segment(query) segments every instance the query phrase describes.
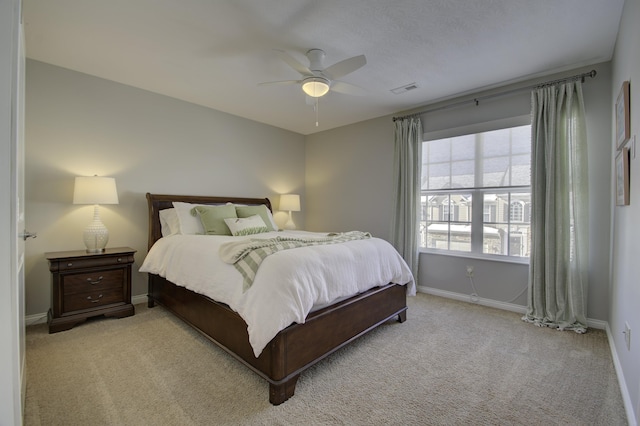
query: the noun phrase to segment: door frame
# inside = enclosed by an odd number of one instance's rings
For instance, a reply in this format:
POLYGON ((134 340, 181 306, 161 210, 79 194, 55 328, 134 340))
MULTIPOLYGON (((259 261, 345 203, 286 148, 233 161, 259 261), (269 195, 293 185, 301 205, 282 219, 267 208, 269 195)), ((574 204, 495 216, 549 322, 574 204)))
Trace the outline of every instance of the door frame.
POLYGON ((20 216, 18 212, 16 167, 18 135, 22 135, 20 111, 23 102, 17 99, 21 94, 20 85, 24 78, 24 68, 20 65, 21 57, 21 0, 2 0, 0 4, 0 100, 11 99, 11 102, 0 102, 0 343, 0 418, 9 425, 22 425, 24 378, 24 283, 20 284, 19 276, 25 277, 20 271, 24 260, 18 256, 19 247, 17 222, 20 216))

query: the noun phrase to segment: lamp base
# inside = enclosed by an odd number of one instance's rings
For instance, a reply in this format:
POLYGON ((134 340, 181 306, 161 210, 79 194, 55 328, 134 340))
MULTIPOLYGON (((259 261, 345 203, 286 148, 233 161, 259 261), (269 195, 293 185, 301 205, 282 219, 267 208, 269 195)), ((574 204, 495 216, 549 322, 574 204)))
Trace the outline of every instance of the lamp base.
POLYGON ((284 229, 289 230, 295 230, 296 228, 296 226, 294 222, 293 221, 291 211, 289 211, 289 216, 287 221, 284 226, 284 229))
POLYGON ((103 253, 107 250, 104 248, 87 248, 86 251, 88 253, 103 253))
POLYGON ((109 239, 109 232, 100 219, 99 210, 99 205, 94 205, 94 216, 92 222, 84 229, 83 236, 84 243, 87 248, 87 253, 101 253, 105 251, 105 248, 109 239))
POLYGON ((99 225, 103 228, 99 228, 95 222, 93 222, 84 230, 83 237, 84 243, 87 249, 87 253, 100 253, 104 252, 109 238, 109 234, 108 231, 100 221, 99 225))

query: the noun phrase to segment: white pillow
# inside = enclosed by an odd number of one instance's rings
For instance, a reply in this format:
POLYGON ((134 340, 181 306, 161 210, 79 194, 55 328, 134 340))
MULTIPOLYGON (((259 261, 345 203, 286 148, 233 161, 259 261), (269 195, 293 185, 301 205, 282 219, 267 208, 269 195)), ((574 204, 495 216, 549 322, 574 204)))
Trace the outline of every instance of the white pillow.
POLYGON ((269 232, 269 231, 263 219, 259 215, 256 215, 245 218, 229 218, 223 219, 233 236, 241 236, 269 232))
POLYGON ((177 214, 179 225, 179 233, 187 235, 192 234, 205 234, 205 231, 200 219, 197 215, 192 215, 191 210, 195 207, 201 205, 181 202, 172 202, 173 205, 177 214))
POLYGON ((180 225, 177 214, 175 208, 171 208, 167 209, 159 210, 159 216, 161 227, 161 233, 163 237, 181 233, 180 232, 180 225))
POLYGON ((272 226, 275 231, 278 231, 279 229, 279 228, 275 221, 271 210, 267 208, 267 214, 272 226))

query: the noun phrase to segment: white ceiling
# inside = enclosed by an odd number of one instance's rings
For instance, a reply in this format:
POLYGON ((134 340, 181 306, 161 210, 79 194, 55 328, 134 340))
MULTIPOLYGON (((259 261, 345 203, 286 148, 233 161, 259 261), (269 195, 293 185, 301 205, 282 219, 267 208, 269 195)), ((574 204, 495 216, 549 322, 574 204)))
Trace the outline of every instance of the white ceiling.
POLYGON ((398 112, 475 90, 611 60, 624 0, 146 0, 23 0, 27 57, 126 84, 304 134, 308 134, 398 112), (340 79, 366 89, 367 95, 360 97, 331 92, 319 100, 318 127, 314 110, 307 102, 299 86, 258 86, 259 82, 296 79, 300 76, 275 54, 274 49, 284 50, 306 65, 305 52, 312 47, 326 51, 325 66, 364 53, 368 65, 340 79), (397 95, 389 90, 415 82, 420 88, 397 95))

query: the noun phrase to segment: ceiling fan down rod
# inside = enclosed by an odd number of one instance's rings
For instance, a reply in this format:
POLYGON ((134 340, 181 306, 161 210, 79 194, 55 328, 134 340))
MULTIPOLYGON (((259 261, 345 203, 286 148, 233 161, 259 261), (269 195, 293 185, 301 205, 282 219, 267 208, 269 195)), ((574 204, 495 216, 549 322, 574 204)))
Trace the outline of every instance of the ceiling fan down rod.
POLYGON ((311 49, 307 51, 306 55, 309 60, 310 64, 309 69, 314 72, 321 72, 324 68, 323 64, 325 56, 325 52, 320 49, 311 49))

